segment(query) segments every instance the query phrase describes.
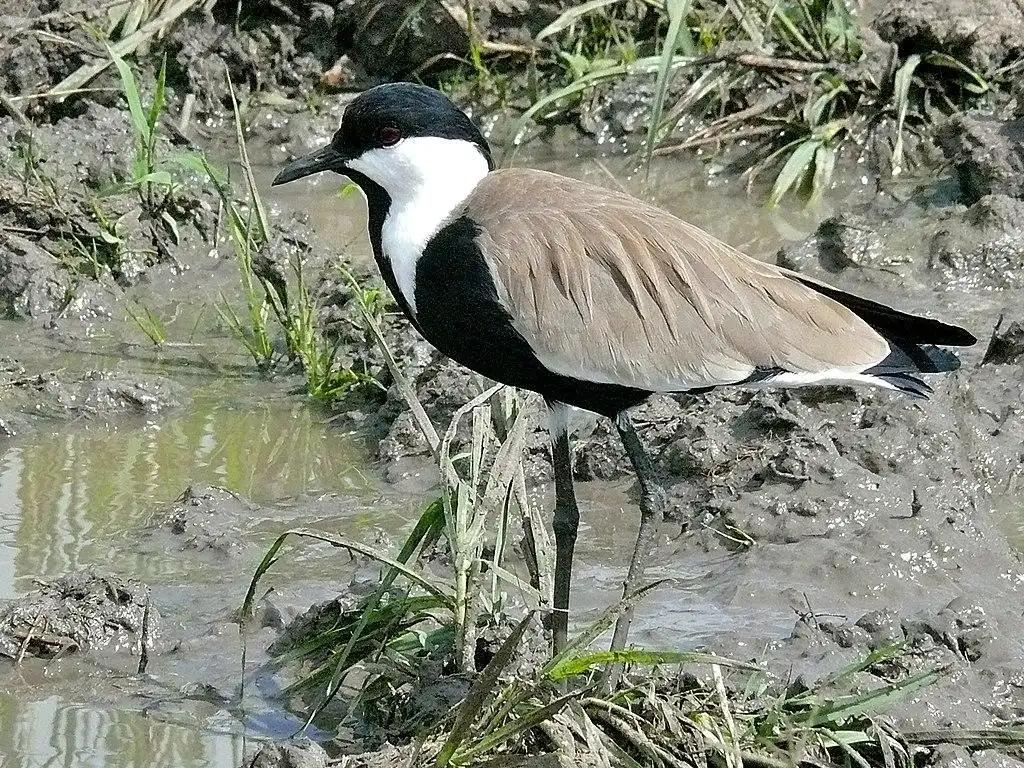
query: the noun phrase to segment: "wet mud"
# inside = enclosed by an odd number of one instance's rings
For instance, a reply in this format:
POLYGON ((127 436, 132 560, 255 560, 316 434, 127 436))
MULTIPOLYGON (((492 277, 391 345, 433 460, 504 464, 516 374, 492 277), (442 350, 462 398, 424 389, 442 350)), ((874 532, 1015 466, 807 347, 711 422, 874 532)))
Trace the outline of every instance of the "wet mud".
MULTIPOLYGON (((259 603, 254 627, 240 636, 237 610, 253 570, 274 537, 289 527, 316 527, 391 548, 435 491, 438 472, 377 351, 358 327, 358 311, 343 280, 322 285, 346 362, 373 373, 384 389, 356 392, 325 411, 308 403, 289 376, 259 379, 212 309, 218 291, 238 291, 229 251, 216 235, 217 201, 198 181, 186 181, 177 200, 175 238, 114 196, 99 217, 93 201, 126 177, 132 160, 130 125, 113 95, 102 93, 61 107, 32 101, 23 112, 36 123, 27 145, 17 116, 0 122, 0 484, 0 691, 0 733, 25 734, 28 722, 52 722, 40 744, 71 722, 103 721, 99 733, 131 733, 112 752, 89 755, 92 764, 128 765, 131 742, 145 743, 158 765, 325 765, 320 747, 268 745, 252 758, 259 740, 284 739, 302 723, 280 701, 273 675, 238 678, 243 643, 250 672, 268 660, 267 649, 374 585, 373 565, 302 547, 259 603), (167 318, 174 344, 153 352, 124 310, 139 295, 167 318), (137 677, 146 605, 151 607, 149 671, 137 677), (130 254, 91 273, 83 252, 130 254), (118 219, 117 244, 103 222, 118 219)), ((636 420, 664 475, 672 506, 650 574, 668 580, 637 607, 636 644, 682 650, 699 647, 764 662, 783 679, 816 679, 893 643, 906 646, 897 659, 868 673, 875 684, 930 667, 942 670, 935 684, 890 713, 908 727, 1016 725, 1024 718, 1024 623, 1019 608, 1024 575, 1024 198, 1019 120, 1010 108, 997 115, 952 117, 936 136, 944 163, 876 193, 851 173, 820 214, 766 213, 732 180, 708 181, 700 165, 677 157, 656 161, 650 187, 639 183, 628 160, 593 154, 577 142, 516 160, 629 187, 755 255, 880 300, 968 326, 981 341, 923 403, 872 390, 738 391, 651 399, 636 420)), ((270 24, 234 33, 230 13, 196 13, 172 31, 165 45, 181 80, 172 96, 177 114, 192 95, 191 120, 170 130, 162 150, 226 146, 224 71, 249 73, 239 93, 282 93, 285 109, 255 105, 249 124, 263 185, 283 159, 323 142, 335 128, 346 96, 306 111, 295 106, 321 76, 358 88, 399 72, 408 61, 367 55, 389 30, 351 24, 359 4, 274 3, 270 24)), ((581 626, 616 599, 636 519, 629 465, 609 423, 578 414, 573 453, 583 512, 574 609, 581 626)), ((372 274, 358 201, 336 199, 336 183, 323 181, 268 195, 277 241, 324 263, 341 255, 361 279, 372 274)), ((77 42, 84 32, 57 12, 61 3, 39 3, 39 19, 12 5, 2 33, 13 64, 1 75, 7 93, 30 93, 67 76, 86 59, 53 36, 77 42), (17 35, 17 21, 47 35, 17 35)), ((393 310, 383 320, 387 339, 436 425, 488 385, 431 350, 393 310)), ((961 35, 962 4, 922 2, 878 13, 873 26, 886 41, 911 46, 961 35)), ((581 121, 587 133, 640 134, 649 82, 613 88, 581 121)), ((1011 5, 988 3, 1003 37, 964 36, 966 55, 977 67, 1020 54, 1023 38, 1011 5)), ((516 3, 498 3, 484 22, 513 43, 558 14, 556 2, 527 20, 516 3)), ((528 473, 539 509, 552 504, 547 436, 540 423, 529 440, 528 473)), ((937 765, 1011 765, 1002 752, 942 746, 929 757, 937 765)), ((449 53, 462 44, 439 15, 429 39, 402 44, 411 57, 449 53)), ((0 751, 24 752, 29 766, 54 755, 27 737, 0 736, 0 751)))
POLYGON ((27 656, 49 659, 71 653, 113 646, 114 650, 135 646, 141 654, 142 645, 148 645, 159 619, 150 606, 146 587, 138 581, 100 575, 90 569, 68 574, 51 583, 42 583, 38 589, 0 609, 0 655, 19 663, 27 656))

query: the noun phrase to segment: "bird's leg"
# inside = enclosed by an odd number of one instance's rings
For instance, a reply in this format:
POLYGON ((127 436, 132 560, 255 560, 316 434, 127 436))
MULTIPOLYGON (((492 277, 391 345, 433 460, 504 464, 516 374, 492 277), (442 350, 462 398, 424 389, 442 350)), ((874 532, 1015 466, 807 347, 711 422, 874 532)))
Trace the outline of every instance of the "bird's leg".
POLYGON ((624 447, 636 474, 639 486, 641 521, 635 546, 623 586, 623 599, 627 602, 616 622, 611 646, 612 650, 624 649, 626 643, 634 609, 629 601, 641 587, 645 566, 655 547, 658 527, 663 520, 666 503, 665 491, 657 480, 654 466, 637 433, 628 412, 623 410, 615 417, 615 424, 624 447))
POLYGON ((553 424, 551 431, 556 503, 553 518, 553 525, 556 547, 556 557, 554 577, 554 610, 551 623, 554 653, 559 653, 567 643, 569 601, 573 555, 579 521, 579 513, 573 484, 571 452, 566 419, 562 418, 560 424, 553 424))

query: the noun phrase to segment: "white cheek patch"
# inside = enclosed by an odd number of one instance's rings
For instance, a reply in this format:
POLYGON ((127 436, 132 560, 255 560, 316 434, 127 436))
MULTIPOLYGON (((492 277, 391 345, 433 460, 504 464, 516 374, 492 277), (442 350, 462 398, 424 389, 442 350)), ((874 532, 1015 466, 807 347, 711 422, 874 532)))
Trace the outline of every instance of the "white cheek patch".
POLYGON ((369 150, 347 164, 353 169, 363 174, 381 186, 392 200, 382 228, 382 247, 395 275, 397 285, 412 312, 416 315, 415 280, 417 263, 430 239, 438 232, 449 216, 468 196, 488 172, 487 160, 476 145, 468 141, 425 136, 404 139, 394 146, 369 150))

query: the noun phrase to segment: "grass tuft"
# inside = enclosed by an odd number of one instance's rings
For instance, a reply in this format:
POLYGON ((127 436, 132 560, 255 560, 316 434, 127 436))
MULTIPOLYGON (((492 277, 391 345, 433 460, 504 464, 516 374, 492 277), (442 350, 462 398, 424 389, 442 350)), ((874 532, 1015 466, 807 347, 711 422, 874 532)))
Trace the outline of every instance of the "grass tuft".
POLYGON ((949 51, 937 50, 908 54, 889 68, 862 40, 861 23, 842 0, 793 0, 783 3, 766 0, 668 0, 662 3, 619 3, 597 0, 569 7, 534 39, 540 91, 512 130, 514 145, 538 135, 529 126, 569 120, 590 91, 628 77, 652 78, 654 85, 643 146, 645 166, 653 154, 697 149, 728 153, 732 170, 745 172, 750 186, 770 174, 765 203, 772 208, 792 194, 815 206, 832 183, 836 166, 865 155, 882 171, 896 176, 916 160, 911 151, 944 114, 990 102, 996 83, 1010 83, 1012 69, 979 73, 949 51))

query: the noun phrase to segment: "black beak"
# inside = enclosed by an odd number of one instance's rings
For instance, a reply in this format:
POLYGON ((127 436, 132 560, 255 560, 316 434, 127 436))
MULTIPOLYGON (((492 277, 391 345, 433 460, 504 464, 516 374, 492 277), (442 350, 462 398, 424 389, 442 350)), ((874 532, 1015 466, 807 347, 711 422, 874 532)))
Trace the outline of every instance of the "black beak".
POLYGON ((283 184, 317 173, 330 170, 342 174, 346 172, 346 158, 330 144, 322 148, 297 159, 285 166, 274 179, 271 186, 275 186, 283 184))

